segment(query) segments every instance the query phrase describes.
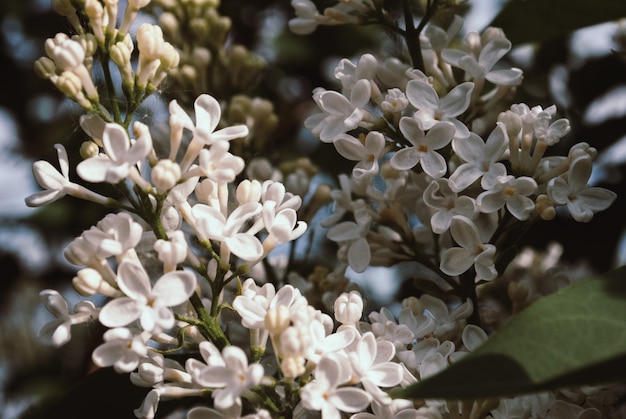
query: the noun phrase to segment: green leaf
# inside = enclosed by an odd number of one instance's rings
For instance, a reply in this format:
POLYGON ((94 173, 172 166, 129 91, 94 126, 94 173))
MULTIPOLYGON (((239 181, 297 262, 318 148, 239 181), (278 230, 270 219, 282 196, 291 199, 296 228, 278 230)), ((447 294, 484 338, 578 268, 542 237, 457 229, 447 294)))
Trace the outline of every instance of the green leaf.
POLYGON ((510 41, 514 44, 533 42, 542 42, 565 35, 577 29, 609 21, 613 21, 626 16, 626 0, 606 0, 602 1, 590 0, 510 0, 503 8, 489 26, 501 27, 510 41))
POLYGON ((507 323, 479 348, 440 373, 393 393, 394 397, 417 399, 435 398, 454 399, 473 399, 514 395, 572 386, 589 385, 625 381, 626 361, 626 266, 611 272, 576 283, 556 293, 540 299, 507 323))

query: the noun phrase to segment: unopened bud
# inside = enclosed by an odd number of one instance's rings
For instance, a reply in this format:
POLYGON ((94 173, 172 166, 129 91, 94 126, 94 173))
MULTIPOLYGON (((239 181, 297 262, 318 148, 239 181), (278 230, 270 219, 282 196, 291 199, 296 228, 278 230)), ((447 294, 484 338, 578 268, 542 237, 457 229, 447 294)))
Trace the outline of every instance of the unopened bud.
POLYGON ((53 59, 58 68, 62 70, 71 70, 83 64, 85 56, 85 51, 81 45, 81 44, 71 39, 64 34, 59 33, 53 38, 47 39, 45 45, 47 54, 53 59))
POLYGON ((162 29, 167 39, 174 40, 180 36, 180 24, 178 18, 173 13, 169 12, 163 12, 159 17, 159 25, 162 29))
POLYGON ((85 141, 81 144, 80 151, 80 155, 83 159, 87 159, 91 157, 93 157, 99 154, 99 148, 97 144, 93 141, 85 141))
POLYGON ((521 119, 519 115, 513 111, 507 110, 507 111, 500 113, 498 117, 498 122, 504 124, 507 134, 510 139, 516 138, 522 129, 523 124, 521 119))
POLYGON ((56 66, 53 60, 47 57, 42 57, 35 61, 34 68, 35 73, 41 78, 48 79, 55 75, 56 75, 56 66))
POLYGON ((267 329, 272 335, 279 335, 289 326, 290 322, 289 309, 285 306, 281 305, 273 308, 271 308, 267 311, 264 322, 267 329))
POLYGON ((179 165, 171 160, 167 159, 162 159, 153 167, 151 175, 152 181, 159 192, 167 191, 168 190, 175 186, 181 177, 181 170, 179 165))
POLYGON ((149 61, 158 59, 161 54, 164 43, 162 29, 158 26, 145 23, 141 25, 137 32, 137 43, 138 49, 143 60, 149 61))
POLYGON ((349 293, 343 293, 337 298, 334 304, 334 314, 337 321, 345 325, 354 325, 360 320, 363 310, 363 301, 361 295, 356 291, 352 291, 349 293))
POLYGON ((102 42, 104 41, 103 21, 104 13, 104 9, 101 3, 97 0, 86 0, 85 3, 84 9, 89 19, 89 22, 92 29, 96 38, 102 42))
POLYGON ((82 296, 90 296, 99 293, 99 294, 111 297, 117 297, 122 295, 121 292, 112 287, 110 284, 103 279, 99 272, 91 268, 84 268, 79 271, 72 281, 74 287, 82 296))
POLYGON ((262 195, 262 186, 260 182, 256 180, 251 180, 245 179, 237 186, 236 193, 236 197, 239 204, 242 205, 251 202, 259 202, 262 195))
POLYGON ((76 99, 78 96, 82 95, 82 85, 81 81, 79 77, 73 73, 69 71, 64 71, 60 76, 56 84, 58 89, 67 96, 72 99, 76 99))

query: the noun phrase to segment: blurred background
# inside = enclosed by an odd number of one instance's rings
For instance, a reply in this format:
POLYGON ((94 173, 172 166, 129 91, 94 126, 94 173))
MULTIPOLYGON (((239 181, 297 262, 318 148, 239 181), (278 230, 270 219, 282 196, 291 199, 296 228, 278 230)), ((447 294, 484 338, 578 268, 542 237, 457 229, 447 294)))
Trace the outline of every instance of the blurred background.
MULTIPOLYGON (((68 197, 44 208, 30 209, 25 206, 23 198, 39 190, 32 177, 31 164, 40 158, 57 164, 54 143, 63 143, 70 151, 71 165, 79 161, 76 151, 85 137, 78 125, 79 109, 60 95, 47 81, 38 78, 32 70, 34 61, 44 54, 44 40, 59 32, 70 32, 70 24, 50 10, 50 0, 7 0, 0 3, 0 384, 0 419, 28 417, 42 397, 61 395, 82 377, 89 368, 90 348, 98 344, 99 334, 96 329, 79 329, 71 343, 60 349, 45 348, 37 342, 36 333, 52 317, 40 306, 38 292, 51 287, 63 293, 72 307, 80 298, 69 286, 75 270, 62 259, 61 252, 67 243, 103 217, 103 209, 68 197)), ((626 262, 626 249, 624 243, 626 184, 624 180, 626 149, 626 22, 611 21, 573 32, 571 25, 555 23, 548 29, 535 27, 527 22, 537 22, 531 11, 517 16, 518 22, 527 23, 525 32, 516 28, 515 22, 501 18, 505 31, 517 46, 511 55, 511 62, 525 71, 524 85, 517 93, 516 101, 546 107, 555 102, 561 115, 570 118, 573 132, 552 151, 563 155, 574 142, 586 141, 600 151, 592 182, 618 192, 618 199, 610 209, 597 215, 590 224, 576 224, 564 214, 554 221, 538 225, 523 239, 523 243, 541 249, 557 238, 564 247, 564 258, 573 261, 586 261, 599 273, 626 262)), ((321 27, 311 36, 299 37, 287 32, 286 23, 293 13, 287 0, 224 0, 219 12, 233 19, 232 41, 246 45, 269 64, 254 93, 272 100, 280 120, 271 145, 276 153, 303 137, 302 121, 311 108, 311 91, 317 86, 332 87, 331 70, 341 57, 355 58, 379 42, 381 33, 371 28, 321 27)), ((468 3, 465 30, 482 30, 495 18, 507 2, 500 0, 480 0, 468 3)), ((323 145, 298 142, 295 153, 308 156, 330 177, 346 167, 345 162, 328 157, 336 154, 323 145)), ((109 389, 103 388, 102 401, 113 400, 122 391, 132 391, 126 378, 108 377, 109 389)), ((130 402, 130 409, 118 400, 120 414, 116 416, 105 406, 101 417, 126 417, 144 396, 140 391, 130 402)), ((64 417, 84 417, 76 410, 64 417)), ((168 101, 167 89, 157 94, 168 101)), ((402 296, 391 293, 385 298, 396 299, 402 296)), ((583 19, 574 26, 586 26, 587 20, 583 19)), ((626 14, 610 14, 613 20, 626 14)), ((593 23, 609 19, 602 16, 593 23)))

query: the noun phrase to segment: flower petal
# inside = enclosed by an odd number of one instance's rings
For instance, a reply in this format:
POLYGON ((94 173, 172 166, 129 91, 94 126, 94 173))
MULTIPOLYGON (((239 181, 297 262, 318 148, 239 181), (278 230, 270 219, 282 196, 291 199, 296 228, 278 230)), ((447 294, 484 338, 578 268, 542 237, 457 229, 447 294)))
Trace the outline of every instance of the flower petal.
POLYGON ((138 304, 134 299, 127 297, 120 297, 109 302, 102 308, 99 314, 99 319, 102 324, 108 327, 118 327, 125 326, 139 318, 144 308, 138 304))

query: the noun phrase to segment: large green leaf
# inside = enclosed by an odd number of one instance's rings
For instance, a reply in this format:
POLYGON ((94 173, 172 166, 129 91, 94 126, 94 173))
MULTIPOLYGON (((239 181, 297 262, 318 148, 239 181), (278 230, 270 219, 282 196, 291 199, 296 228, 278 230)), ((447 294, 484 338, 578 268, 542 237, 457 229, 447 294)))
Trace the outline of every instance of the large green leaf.
POLYGON ((626 283, 626 266, 609 273, 582 281, 537 301, 502 327, 484 345, 440 373, 394 393, 394 397, 418 399, 433 398, 458 399, 472 399, 520 394, 564 387, 626 381, 626 283))
POLYGON ((507 37, 514 44, 533 42, 540 42, 568 34, 574 30, 599 23, 616 20, 626 15, 626 1, 619 0, 510 0, 502 9, 490 25, 503 28, 507 37))

